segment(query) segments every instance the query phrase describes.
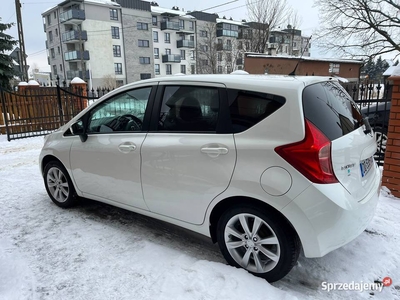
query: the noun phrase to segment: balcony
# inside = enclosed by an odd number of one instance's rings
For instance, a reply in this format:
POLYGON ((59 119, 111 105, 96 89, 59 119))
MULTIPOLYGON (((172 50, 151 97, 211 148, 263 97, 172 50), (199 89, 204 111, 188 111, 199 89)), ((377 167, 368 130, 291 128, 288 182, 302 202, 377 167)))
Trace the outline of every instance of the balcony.
MULTIPOLYGON (((83 79, 83 71, 75 70, 68 70, 67 73, 67 80, 71 80, 76 77, 83 79)), ((89 79, 90 78, 89 71, 90 70, 86 70, 85 73, 85 79, 89 79)))
POLYGON ((238 38, 238 31, 222 29, 217 29, 217 37, 224 36, 229 37, 233 37, 238 38))
POLYGON ((170 55, 166 54, 168 55, 162 55, 162 62, 165 63, 171 62, 176 63, 180 63, 181 61, 181 57, 178 53, 178 55, 174 54, 168 54, 170 55))
POLYGON ((178 40, 177 43, 177 48, 194 48, 194 41, 188 40, 178 40))
POLYGON ((86 61, 90 59, 89 55, 89 51, 83 51, 83 53, 80 51, 72 51, 64 53, 64 57, 65 61, 70 61, 70 62, 74 61, 78 61, 85 60, 86 61))
POLYGON ((62 34, 62 41, 65 43, 73 43, 81 41, 87 41, 87 32, 85 31, 71 30, 73 31, 69 31, 62 34))
POLYGON ((64 12, 60 14, 59 19, 60 19, 60 23, 64 23, 71 24, 80 23, 80 21, 85 20, 85 11, 83 10, 75 9, 71 9, 69 10, 64 12))
POLYGON ((180 27, 178 22, 167 21, 164 21, 160 22, 161 31, 162 30, 176 30, 176 31, 180 30, 180 27))

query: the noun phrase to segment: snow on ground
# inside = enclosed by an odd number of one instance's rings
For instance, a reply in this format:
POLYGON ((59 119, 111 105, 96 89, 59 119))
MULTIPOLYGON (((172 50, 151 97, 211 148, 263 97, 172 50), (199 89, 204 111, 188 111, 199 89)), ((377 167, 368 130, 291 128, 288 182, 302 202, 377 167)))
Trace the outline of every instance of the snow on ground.
POLYGON ((307 259, 301 256, 297 265, 284 280, 271 284, 244 271, 226 265, 217 247, 205 238, 168 224, 103 204, 85 200, 76 208, 65 210, 54 205, 46 194, 38 167, 38 157, 43 141, 43 137, 7 142, 5 136, 0 137, 0 300, 53 299, 214 299, 339 299, 346 297, 353 299, 400 299, 400 201, 383 190, 374 220, 362 235, 346 246, 318 259, 307 259), (382 292, 336 291, 327 292, 322 289, 322 282, 371 283, 375 280, 381 280, 388 275, 394 282, 390 287, 384 287, 382 292))

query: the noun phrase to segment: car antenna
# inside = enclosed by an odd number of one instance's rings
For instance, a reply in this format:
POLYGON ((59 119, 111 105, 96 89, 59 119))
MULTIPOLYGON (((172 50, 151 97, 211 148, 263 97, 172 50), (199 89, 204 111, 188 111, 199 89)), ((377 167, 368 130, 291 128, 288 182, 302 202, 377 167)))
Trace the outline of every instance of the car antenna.
POLYGON ((312 35, 311 35, 307 42, 306 47, 305 46, 298 61, 293 71, 287 75, 291 76, 295 76, 295 73, 299 64, 300 61, 303 56, 304 53, 307 48, 310 41, 312 37, 312 35))

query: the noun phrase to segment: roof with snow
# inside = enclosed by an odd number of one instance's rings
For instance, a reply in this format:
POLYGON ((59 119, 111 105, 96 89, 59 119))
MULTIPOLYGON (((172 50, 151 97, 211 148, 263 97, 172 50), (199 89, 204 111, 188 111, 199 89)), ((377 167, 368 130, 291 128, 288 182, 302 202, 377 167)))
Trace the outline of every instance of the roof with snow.
POLYGON ((179 10, 163 8, 158 6, 151 6, 151 12, 154 13, 162 15, 178 16, 187 18, 194 19, 194 17, 190 15, 187 15, 187 12, 179 10))
POLYGON ((217 23, 225 23, 241 26, 243 26, 243 23, 241 21, 237 21, 228 19, 221 18, 217 18, 217 23))
POLYGON ((348 63, 363 64, 362 60, 349 59, 337 58, 319 58, 303 56, 303 57, 296 56, 282 55, 272 55, 247 52, 249 53, 245 53, 246 57, 255 58, 259 57, 264 58, 273 58, 290 59, 314 61, 333 62, 344 63, 348 63))
POLYGON ((396 67, 397 66, 390 66, 383 74, 383 76, 391 76, 394 71, 396 67))
POLYGON ((393 68, 391 73, 390 76, 400 76, 400 64, 396 65, 398 66, 391 66, 395 68, 393 68))

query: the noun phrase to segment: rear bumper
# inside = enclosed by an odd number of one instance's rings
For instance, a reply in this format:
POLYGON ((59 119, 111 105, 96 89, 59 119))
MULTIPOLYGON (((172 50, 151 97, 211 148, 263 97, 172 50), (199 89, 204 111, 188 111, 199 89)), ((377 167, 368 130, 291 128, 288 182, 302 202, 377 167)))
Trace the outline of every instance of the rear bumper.
POLYGON ((381 173, 379 168, 375 168, 375 179, 369 192, 361 201, 357 202, 341 184, 328 184, 322 185, 316 184, 312 184, 293 201, 281 211, 293 225, 297 232, 302 243, 304 252, 306 257, 321 257, 334 250, 350 242, 363 232, 373 218, 379 197, 379 192, 381 180, 381 173))

